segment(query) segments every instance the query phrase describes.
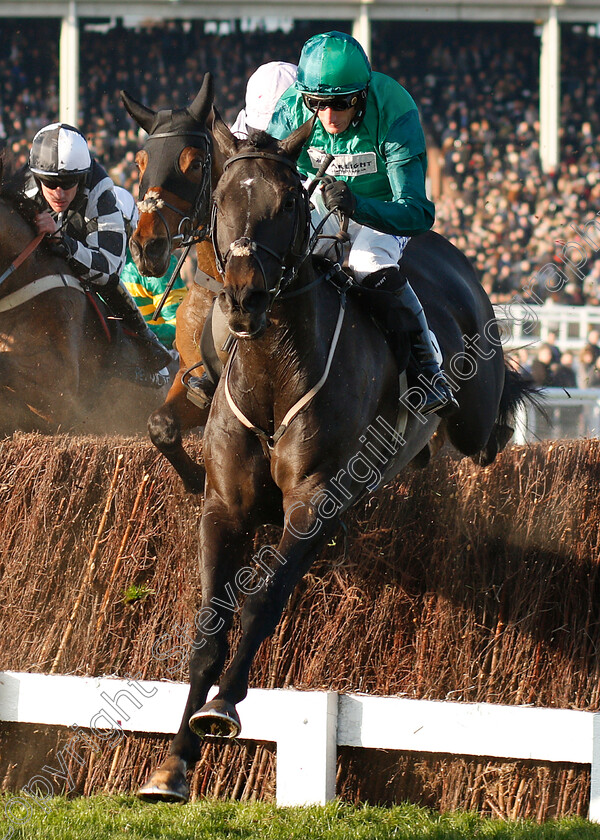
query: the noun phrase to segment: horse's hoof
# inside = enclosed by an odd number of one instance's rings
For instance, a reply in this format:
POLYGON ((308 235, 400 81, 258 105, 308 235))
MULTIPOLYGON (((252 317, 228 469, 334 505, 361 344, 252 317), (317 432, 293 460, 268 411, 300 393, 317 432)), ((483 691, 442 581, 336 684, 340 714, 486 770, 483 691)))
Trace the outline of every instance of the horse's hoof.
POLYGON ((238 736, 241 730, 241 723, 234 705, 222 699, 216 698, 205 705, 190 718, 189 725, 192 731, 200 737, 217 737, 234 738, 238 736))
POLYGON ((145 784, 139 789, 137 794, 140 799, 149 802, 160 802, 183 803, 189 801, 189 786, 186 779, 185 769, 185 763, 179 760, 172 767, 168 767, 169 759, 166 764, 156 770, 145 784))

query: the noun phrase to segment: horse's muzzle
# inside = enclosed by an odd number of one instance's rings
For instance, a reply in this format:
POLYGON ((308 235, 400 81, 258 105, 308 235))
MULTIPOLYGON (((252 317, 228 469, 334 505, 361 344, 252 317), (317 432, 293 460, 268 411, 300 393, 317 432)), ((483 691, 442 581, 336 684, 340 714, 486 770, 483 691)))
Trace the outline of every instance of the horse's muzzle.
POLYGON ((129 246, 132 257, 138 269, 144 276, 153 277, 162 277, 168 271, 170 259, 169 241, 164 237, 158 237, 149 239, 145 241, 141 241, 133 235, 130 240, 129 246))
POLYGON ((269 302, 269 295, 266 291, 249 287, 236 288, 227 285, 219 295, 219 304, 224 315, 226 316, 230 332, 238 338, 248 339, 257 338, 264 332, 268 325, 267 313, 269 302))

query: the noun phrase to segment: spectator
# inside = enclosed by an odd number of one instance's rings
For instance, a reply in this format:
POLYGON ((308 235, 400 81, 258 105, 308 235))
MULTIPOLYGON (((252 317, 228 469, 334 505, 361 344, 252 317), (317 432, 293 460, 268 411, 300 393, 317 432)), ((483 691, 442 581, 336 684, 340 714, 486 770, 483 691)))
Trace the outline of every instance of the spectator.
POLYGON ((590 373, 589 379, 589 383, 588 387, 593 388, 600 388, 600 357, 596 359, 596 360, 590 373))
POLYGON ((593 328, 588 331, 587 340, 587 344, 591 348, 596 360, 600 355, 600 333, 597 329, 593 328))
POLYGON ((536 356, 531 365, 530 372, 533 380, 538 386, 545 387, 553 386, 552 363, 553 357, 551 344, 543 343, 539 348, 536 356))
POLYGON ((572 388, 577 388, 577 378, 574 366, 574 357, 571 352, 565 351, 561 356, 558 364, 553 364, 551 368, 552 383, 553 387, 572 388))
POLYGON ((579 354, 579 364, 577 378, 577 383, 579 388, 589 388, 594 370, 596 361, 598 357, 595 351, 594 345, 586 344, 581 350, 579 354))
POLYGON ((561 352, 556 343, 558 338, 557 330, 549 330, 546 339, 546 343, 550 346, 552 354, 552 364, 560 364, 561 358, 561 352))

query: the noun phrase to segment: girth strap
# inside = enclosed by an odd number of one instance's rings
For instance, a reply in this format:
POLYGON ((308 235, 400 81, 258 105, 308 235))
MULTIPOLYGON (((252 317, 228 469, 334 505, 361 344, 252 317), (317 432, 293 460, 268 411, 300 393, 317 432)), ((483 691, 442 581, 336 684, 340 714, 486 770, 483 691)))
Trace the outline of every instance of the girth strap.
POLYGON ((201 287, 218 294, 223 290, 223 284, 208 274, 198 267, 197 268, 194 278, 194 282, 201 287))
POLYGON ((27 302, 37 296, 47 291, 57 288, 69 287, 85 293, 79 280, 69 275, 55 274, 45 276, 34 281, 8 295, 0 300, 0 313, 11 310, 27 302))
POLYGON ((324 372, 318 382, 299 400, 287 412, 278 428, 272 436, 253 424, 234 403, 229 386, 229 376, 237 348, 237 343, 228 361, 225 378, 225 393, 227 401, 234 415, 245 427, 252 431, 261 439, 267 455, 286 431, 292 421, 298 414, 314 397, 321 389, 327 380, 340 334, 345 314, 346 300, 345 294, 340 294, 340 307, 337 321, 324 372))

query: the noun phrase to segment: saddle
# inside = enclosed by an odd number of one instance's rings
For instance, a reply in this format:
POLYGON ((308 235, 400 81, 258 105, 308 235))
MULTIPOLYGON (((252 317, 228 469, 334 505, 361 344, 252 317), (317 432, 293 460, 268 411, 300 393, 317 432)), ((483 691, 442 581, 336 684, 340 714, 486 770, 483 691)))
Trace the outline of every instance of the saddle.
POLYGON ((143 356, 136 333, 123 324, 121 319, 114 314, 106 302, 95 289, 83 288, 94 313, 100 324, 107 343, 107 350, 104 360, 103 367, 108 370, 112 376, 150 388, 162 388, 169 382, 169 378, 163 374, 149 371, 143 363, 143 356))

